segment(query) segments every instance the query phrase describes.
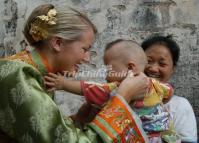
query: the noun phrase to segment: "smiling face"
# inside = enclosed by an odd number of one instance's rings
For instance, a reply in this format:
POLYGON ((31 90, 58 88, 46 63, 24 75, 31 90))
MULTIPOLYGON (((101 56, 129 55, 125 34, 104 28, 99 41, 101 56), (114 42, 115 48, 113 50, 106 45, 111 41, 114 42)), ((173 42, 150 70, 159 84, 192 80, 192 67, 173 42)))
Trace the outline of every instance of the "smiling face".
POLYGON ((62 72, 62 71, 77 72, 79 64, 81 64, 85 62, 89 62, 90 58, 90 51, 89 51, 94 40, 94 33, 92 29, 90 28, 89 28, 82 33, 82 35, 79 40, 71 42, 63 41, 61 45, 60 43, 60 51, 58 56, 57 54, 56 60, 57 66, 56 64, 57 70, 57 71, 62 72))
POLYGON ((156 44, 151 46, 145 50, 146 56, 147 54, 148 63, 145 69, 145 72, 147 76, 155 78, 159 80, 159 81, 166 82, 169 80, 172 75, 174 71, 175 67, 173 63, 172 56, 169 50, 165 45, 156 44))

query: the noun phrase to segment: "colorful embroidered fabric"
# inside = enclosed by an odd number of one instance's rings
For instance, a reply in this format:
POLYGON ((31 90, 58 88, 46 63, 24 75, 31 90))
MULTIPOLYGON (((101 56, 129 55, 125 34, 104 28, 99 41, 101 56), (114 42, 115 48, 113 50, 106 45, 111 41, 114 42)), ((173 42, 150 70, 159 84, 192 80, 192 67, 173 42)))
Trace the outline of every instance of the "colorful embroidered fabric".
POLYGON ((159 132, 164 131, 169 129, 170 120, 169 116, 170 117, 169 113, 163 109, 163 107, 159 104, 153 107, 137 108, 133 108, 134 110, 138 115, 142 121, 142 125, 144 130, 148 133, 159 132))
POLYGON ((162 103, 163 99, 170 99, 173 94, 173 90, 172 86, 167 83, 162 83, 154 79, 151 79, 151 88, 150 86, 149 90, 144 97, 144 99, 134 101, 134 105, 133 106, 137 108, 148 107, 152 107, 162 103))
POLYGON ((170 116, 169 112, 164 109, 162 105, 163 104, 162 102, 164 98, 167 99, 171 98, 171 97, 173 94, 173 89, 170 85, 166 83, 162 83, 154 79, 151 79, 152 83, 149 92, 144 96, 146 97, 142 100, 136 100, 133 105, 132 107, 134 110, 138 115, 142 121, 144 130, 149 134, 156 132, 156 133, 159 132, 165 131, 169 129, 170 121, 170 116))
POLYGON ((97 131, 105 135, 108 135, 107 142, 120 143, 144 143, 148 142, 148 139, 146 135, 141 126, 141 122, 139 118, 137 116, 124 101, 125 100, 121 100, 120 96, 113 96, 107 104, 105 108, 104 107, 90 125, 93 128, 97 131))
POLYGON ((37 68, 36 64, 34 64, 34 62, 32 60, 28 51, 23 51, 21 52, 16 54, 9 57, 4 58, 4 60, 6 60, 19 61, 24 62, 33 66, 37 68))
POLYGON ((83 94, 85 97, 88 103, 95 104, 101 106, 102 106, 109 100, 110 96, 110 92, 116 88, 117 88, 118 83, 117 82, 109 83, 102 84, 94 82, 89 82, 81 81, 81 87, 83 94))
MULTIPOLYGON (((170 116, 168 112, 164 109, 163 108, 161 104, 164 97, 166 99, 171 97, 173 93, 173 89, 169 84, 165 83, 160 83, 160 82, 153 79, 150 79, 152 83, 148 93, 146 95, 143 100, 136 100, 134 103, 132 108, 133 108, 142 121, 142 125, 144 130, 150 135, 150 134, 155 132, 158 133, 156 136, 160 136, 160 132, 165 131, 169 129, 170 120, 170 116)), ((82 90, 84 95, 90 103, 91 103, 99 105, 103 105, 107 101, 110 96, 111 92, 117 88, 117 83, 110 83, 100 84, 93 82, 82 82, 82 90), (109 88, 110 85, 113 88, 109 88)))

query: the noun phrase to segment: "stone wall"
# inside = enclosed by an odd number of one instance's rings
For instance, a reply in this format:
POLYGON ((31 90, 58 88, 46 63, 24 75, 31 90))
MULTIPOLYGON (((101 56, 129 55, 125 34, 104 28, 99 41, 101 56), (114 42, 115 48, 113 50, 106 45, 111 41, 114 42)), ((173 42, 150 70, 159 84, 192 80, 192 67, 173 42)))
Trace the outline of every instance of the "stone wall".
MULTIPOLYGON (((24 49, 27 45, 23 36, 22 31, 25 20, 28 16, 33 8, 42 3, 64 4, 65 3, 70 6, 78 7, 86 11, 98 28, 99 33, 96 38, 93 48, 95 52, 92 59, 92 63, 87 67, 94 70, 103 64, 102 59, 104 47, 106 43, 116 39, 117 38, 129 38, 140 42, 152 33, 160 33, 165 35, 172 34, 181 47, 181 53, 179 65, 172 81, 175 86, 175 91, 177 95, 186 97, 189 100, 193 107, 199 124, 199 46, 199 1, 197 0, 33 0, 0 0, 0 57, 8 56, 24 49)), ((64 92, 57 92, 56 100, 64 114, 70 114, 76 112, 84 99, 78 97, 74 98, 71 98, 72 95, 64 92)), ((94 79, 93 80, 102 81, 105 79, 94 79)))

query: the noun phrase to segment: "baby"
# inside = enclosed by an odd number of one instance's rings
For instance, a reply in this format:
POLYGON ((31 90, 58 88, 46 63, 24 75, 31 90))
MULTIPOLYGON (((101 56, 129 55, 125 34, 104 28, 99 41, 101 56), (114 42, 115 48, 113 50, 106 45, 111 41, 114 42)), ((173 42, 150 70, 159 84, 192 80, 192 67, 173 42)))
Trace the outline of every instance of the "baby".
MULTIPOLYGON (((126 76, 127 71, 129 70, 133 71, 134 75, 138 75, 139 73, 143 72, 145 67, 147 63, 147 58, 144 52, 140 46, 136 43, 132 41, 119 39, 110 43, 106 46, 104 57, 104 61, 105 65, 109 65, 113 68, 109 69, 107 75, 106 79, 108 83, 102 84, 91 82, 82 81, 68 80, 61 76, 50 73, 45 78, 45 84, 53 89, 63 90, 77 94, 85 96, 87 102, 95 105, 102 106, 105 104, 117 88, 119 84, 126 76)), ((151 85, 145 95, 141 95, 137 96, 132 100, 130 104, 133 109, 138 115, 142 121, 143 128, 149 136, 150 142, 154 142, 154 140, 158 140, 155 142, 161 142, 161 132, 169 130, 170 119, 169 118, 169 113, 163 109, 162 102, 164 99, 169 100, 173 94, 173 88, 169 84, 165 83, 161 83, 155 79, 151 79, 151 85)))

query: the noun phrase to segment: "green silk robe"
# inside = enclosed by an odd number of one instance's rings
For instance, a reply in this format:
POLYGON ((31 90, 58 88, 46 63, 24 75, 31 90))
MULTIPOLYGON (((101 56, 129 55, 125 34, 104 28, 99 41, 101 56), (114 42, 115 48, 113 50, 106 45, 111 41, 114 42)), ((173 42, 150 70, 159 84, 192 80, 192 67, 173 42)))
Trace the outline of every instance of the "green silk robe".
POLYGON ((29 52, 25 51, 7 58, 0 60, 0 129, 19 143, 93 143, 102 142, 107 143, 118 142, 148 142, 147 138, 141 127, 141 123, 134 113, 129 107, 127 103, 121 97, 117 96, 110 100, 109 102, 96 117, 93 121, 86 126, 83 130, 76 127, 71 118, 62 116, 56 104, 46 91, 43 83, 42 76, 48 72, 48 66, 46 66, 44 58, 35 51, 29 52))

